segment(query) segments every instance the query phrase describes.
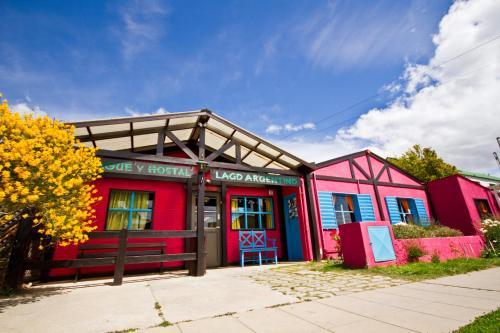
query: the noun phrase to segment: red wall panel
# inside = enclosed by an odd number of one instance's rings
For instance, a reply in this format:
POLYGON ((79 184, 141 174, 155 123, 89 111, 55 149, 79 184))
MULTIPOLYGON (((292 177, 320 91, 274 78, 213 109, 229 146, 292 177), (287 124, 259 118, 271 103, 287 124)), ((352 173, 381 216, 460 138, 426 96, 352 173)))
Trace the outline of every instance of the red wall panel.
MULTIPOLYGON (((106 217, 110 191, 113 189, 132 190, 150 191, 155 193, 152 230, 185 230, 186 196, 185 183, 160 181, 128 179, 118 178, 102 178, 95 182, 98 193, 104 199, 95 205, 96 215, 95 225, 97 226, 96 231, 105 231, 106 217)), ((152 241, 156 242, 163 241, 167 243, 166 250, 168 254, 184 252, 184 239, 157 239, 152 241)), ((67 247, 57 247, 54 256, 54 260, 67 259, 75 259, 77 255, 77 248, 72 245, 67 247)), ((100 267, 96 268, 82 268, 81 273, 98 273, 112 271, 112 267, 100 267)), ((74 274, 75 269, 55 269, 51 271, 51 276, 61 276, 74 274)), ((127 265, 125 269, 141 269, 159 267, 159 264, 138 264, 134 265, 127 265)), ((174 267, 183 265, 179 262, 165 263, 164 267, 174 267)), ((90 240, 89 243, 99 243, 106 242, 106 240, 90 240)), ((132 241, 141 242, 145 239, 131 240, 132 241)))

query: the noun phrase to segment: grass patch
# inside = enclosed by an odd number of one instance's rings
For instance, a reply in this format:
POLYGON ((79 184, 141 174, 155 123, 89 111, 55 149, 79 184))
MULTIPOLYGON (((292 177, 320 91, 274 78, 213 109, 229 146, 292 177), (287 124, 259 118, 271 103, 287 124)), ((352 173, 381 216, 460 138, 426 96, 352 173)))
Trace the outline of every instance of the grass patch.
POLYGON ((500 332, 500 309, 497 310, 477 318, 471 323, 459 329, 454 331, 454 333, 496 333, 500 332))
POLYGON ((171 326, 174 324, 168 321, 165 320, 158 325, 156 326, 162 327, 166 327, 171 326))
POLYGON ((107 332, 110 333, 127 333, 134 332, 138 330, 138 328, 130 328, 128 329, 115 331, 107 332))
POLYGON ((220 315, 215 315, 211 318, 216 318, 220 317, 231 316, 237 313, 235 312, 226 312, 228 313, 218 314, 220 315))
POLYGON ((410 263, 406 265, 398 266, 376 267, 368 269, 350 269, 345 267, 339 263, 328 262, 322 266, 319 270, 324 271, 349 271, 355 273, 363 273, 387 276, 394 278, 416 281, 466 273, 500 266, 500 258, 468 258, 470 259, 460 258, 437 263, 423 263, 425 262, 410 263))

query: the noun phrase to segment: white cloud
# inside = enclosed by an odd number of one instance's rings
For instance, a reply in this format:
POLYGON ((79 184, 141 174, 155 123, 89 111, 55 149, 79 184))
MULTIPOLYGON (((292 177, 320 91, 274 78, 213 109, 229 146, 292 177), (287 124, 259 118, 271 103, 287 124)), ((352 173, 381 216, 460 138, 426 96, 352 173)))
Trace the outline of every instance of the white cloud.
POLYGON ((349 2, 331 1, 306 17, 305 20, 297 25, 296 32, 299 47, 303 52, 316 66, 338 68, 369 66, 374 64, 383 65, 388 59, 392 61, 410 54, 414 56, 419 56, 430 51, 428 38, 432 28, 431 19, 426 13, 426 5, 419 1, 407 2, 398 6, 380 3, 370 7, 353 5, 349 2))
POLYGON ((153 112, 147 113, 149 112, 141 112, 133 108, 129 107, 125 107, 125 112, 131 116, 135 117, 140 116, 144 116, 157 115, 166 114, 170 113, 163 107, 160 107, 153 112))
POLYGON ((312 130, 316 128, 314 123, 308 122, 302 124, 296 125, 289 123, 282 125, 270 124, 266 129, 266 133, 269 134, 278 134, 282 132, 297 132, 303 130, 312 130))
POLYGON ((26 114, 30 114, 34 116, 46 116, 47 114, 46 112, 42 111, 40 107, 36 105, 29 105, 26 103, 18 103, 10 106, 11 111, 14 112, 18 113, 22 115, 26 114))
POLYGON ((151 45, 158 41, 164 35, 164 17, 168 15, 170 11, 162 2, 156 0, 144 1, 132 0, 120 11, 120 17, 122 25, 120 33, 120 40, 122 47, 122 52, 125 59, 130 60, 140 53, 144 51, 151 45))
POLYGON ((364 114, 351 126, 338 131, 333 140, 323 140, 319 142, 282 142, 298 154, 317 161, 326 160, 325 150, 333 157, 365 148, 369 148, 385 156, 392 156, 401 153, 416 143, 434 148, 446 160, 465 170, 473 170, 499 173, 491 153, 498 149, 495 138, 500 135, 500 38, 469 53, 463 53, 499 35, 500 31, 500 2, 494 0, 456 1, 439 23, 439 31, 433 39, 436 46, 435 53, 429 63, 424 65, 408 65, 404 75, 403 87, 406 93, 401 97, 395 99, 387 108, 373 109, 364 114))

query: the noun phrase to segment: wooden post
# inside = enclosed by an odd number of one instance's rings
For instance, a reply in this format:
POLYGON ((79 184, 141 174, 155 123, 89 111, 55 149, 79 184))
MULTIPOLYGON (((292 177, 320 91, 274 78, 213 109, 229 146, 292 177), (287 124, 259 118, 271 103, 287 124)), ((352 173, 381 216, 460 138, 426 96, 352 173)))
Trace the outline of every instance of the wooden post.
POLYGON ((372 165, 371 162, 371 157, 369 152, 367 150, 366 154, 366 158, 368 163, 371 180, 373 181, 374 192, 375 194, 377 205, 379 211, 380 217, 382 221, 385 220, 385 215, 383 211, 382 201, 381 200, 378 187, 378 180, 375 178, 372 165))
POLYGON ((121 229, 119 236, 119 240, 116 259, 115 263, 114 278, 113 285, 121 285, 122 283, 124 272, 125 261, 127 241, 128 231, 127 229, 121 229))
POLYGON ((321 260, 321 256, 320 249, 318 233, 318 227, 315 208, 314 203, 314 198, 313 191, 311 185, 311 178, 310 174, 307 174, 304 181, 306 193, 306 198, 307 208, 310 226, 312 246, 313 248, 313 260, 317 261, 321 260))
POLYGON ((206 269, 206 252, 205 241, 204 218, 204 208, 205 186, 205 181, 204 170, 199 170, 198 177, 198 186, 197 209, 197 247, 196 276, 204 276, 206 269))
MULTIPOLYGON (((193 230, 192 213, 193 215, 193 192, 192 190, 193 182, 192 178, 188 178, 186 185, 186 213, 185 230, 193 230)), ((190 238, 185 239, 185 252, 190 253, 195 251, 196 246, 194 243, 194 239, 190 238)), ((186 261, 185 266, 188 271, 189 276, 196 276, 196 266, 194 262, 190 261, 186 261)))
MULTIPOLYGON (((44 263, 47 263, 51 261, 53 257, 55 251, 55 247, 56 246, 46 245, 42 254, 42 258, 41 258, 44 263)), ((44 283, 45 283, 49 281, 49 277, 50 269, 45 266, 41 269, 40 276, 40 281, 44 283)))
POLYGON ((32 213, 27 219, 22 219, 19 224, 18 230, 13 245, 5 278, 5 287, 15 290, 19 289, 22 285, 25 271, 24 264, 25 259, 28 254, 33 235, 33 230, 32 213))

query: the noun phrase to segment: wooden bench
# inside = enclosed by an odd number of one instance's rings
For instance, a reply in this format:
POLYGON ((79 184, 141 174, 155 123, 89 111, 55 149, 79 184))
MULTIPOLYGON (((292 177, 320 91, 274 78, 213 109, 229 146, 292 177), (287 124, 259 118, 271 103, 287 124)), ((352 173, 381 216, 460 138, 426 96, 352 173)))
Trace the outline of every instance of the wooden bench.
POLYGON ((259 265, 262 265, 262 252, 272 252, 273 254, 274 263, 277 264, 277 250, 276 241, 273 239, 267 239, 266 231, 259 231, 251 230, 249 231, 240 231, 239 234, 240 263, 241 267, 244 267, 245 260, 259 263, 259 265), (245 258, 245 254, 249 253, 258 253, 258 259, 249 259, 245 258))
MULTIPOLYGON (((91 259, 114 258, 118 256, 119 243, 102 243, 100 244, 84 244, 79 246, 77 259, 91 259), (99 250, 116 250, 114 251, 101 251, 99 250)), ((166 242, 128 243, 127 241, 126 247, 125 258, 146 256, 149 255, 165 255, 166 242)), ((78 279, 80 274, 80 268, 77 268, 75 279, 75 283, 78 279)), ((160 273, 163 273, 163 261, 160 264, 160 273)))

